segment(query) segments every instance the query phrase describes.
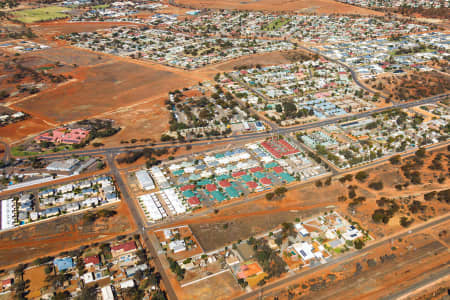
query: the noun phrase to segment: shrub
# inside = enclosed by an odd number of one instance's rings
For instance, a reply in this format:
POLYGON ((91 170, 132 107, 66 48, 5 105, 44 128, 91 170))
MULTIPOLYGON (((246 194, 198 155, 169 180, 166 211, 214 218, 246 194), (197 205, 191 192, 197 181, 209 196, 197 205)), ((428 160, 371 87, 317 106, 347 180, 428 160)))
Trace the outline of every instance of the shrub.
POLYGON ((402 190, 403 189, 403 185, 401 184, 396 184, 395 187, 397 190, 402 190))
POLYGON ((367 172, 363 171, 358 172, 355 176, 355 177, 358 181, 363 182, 368 178, 368 176, 367 172))
POLYGON ((424 158, 426 156, 426 152, 425 148, 419 148, 415 153, 416 156, 420 158, 424 158))
POLYGON ((354 245, 356 249, 362 249, 364 246, 365 245, 363 240, 359 239, 355 239, 357 240, 354 240, 354 245))
POLYGON ((275 195, 279 196, 283 196, 287 191, 287 188, 285 187, 280 187, 276 189, 275 188, 274 194, 275 192, 275 195))
POLYGON ((376 190, 382 190, 383 188, 383 182, 381 181, 375 181, 377 182, 372 182, 369 184, 369 188, 376 190))
POLYGON ((445 190, 438 192, 437 196, 437 200, 441 202, 449 203, 450 201, 450 189, 446 189, 448 190, 445 190))
POLYGON ((413 223, 414 219, 408 219, 408 218, 404 216, 402 217, 401 217, 400 221, 400 225, 404 227, 408 227, 413 223))
POLYGON ((356 193, 354 189, 351 189, 350 191, 349 189, 348 196, 351 200, 352 199, 356 197, 356 193))
POLYGON ((400 155, 394 155, 396 156, 392 156, 389 160, 391 164, 396 165, 401 163, 401 159, 400 155))
POLYGON ((429 201, 433 199, 434 199, 434 198, 436 195, 437 194, 436 191, 434 191, 424 194, 424 200, 429 201))
POLYGON ((338 197, 338 201, 341 202, 345 202, 347 199, 347 197, 343 195, 342 195, 338 197))
POLYGON ((273 192, 269 192, 271 193, 267 193, 265 197, 266 197, 266 199, 270 201, 273 200, 273 199, 275 195, 273 192))

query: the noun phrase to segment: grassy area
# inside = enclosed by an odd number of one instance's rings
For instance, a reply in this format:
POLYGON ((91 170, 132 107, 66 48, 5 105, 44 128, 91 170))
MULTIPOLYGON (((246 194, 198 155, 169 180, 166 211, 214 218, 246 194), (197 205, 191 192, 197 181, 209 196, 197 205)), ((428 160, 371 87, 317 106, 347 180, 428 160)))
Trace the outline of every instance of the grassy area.
POLYGON ((46 21, 64 18, 68 17, 69 15, 64 13, 68 9, 63 7, 53 6, 33 9, 29 9, 18 11, 12 13, 13 18, 24 23, 30 23, 42 21, 46 21))
POLYGON ((24 151, 19 148, 21 147, 13 147, 11 150, 11 154, 14 156, 33 156, 43 154, 43 152, 38 152, 24 151))
POLYGON ((281 18, 279 18, 273 21, 264 28, 265 31, 276 30, 280 28, 289 22, 289 19, 281 18))
POLYGON ((37 71, 50 70, 55 68, 53 67, 41 67, 37 69, 37 71))
POLYGON ((90 7, 93 9, 103 9, 108 8, 111 6, 108 4, 105 4, 101 5, 97 5, 90 7))
POLYGON ((73 146, 71 145, 57 145, 53 150, 41 151, 42 152, 25 151, 21 149, 21 146, 13 147, 11 150, 11 154, 14 156, 33 156, 46 154, 64 151, 70 151, 74 150, 73 146))

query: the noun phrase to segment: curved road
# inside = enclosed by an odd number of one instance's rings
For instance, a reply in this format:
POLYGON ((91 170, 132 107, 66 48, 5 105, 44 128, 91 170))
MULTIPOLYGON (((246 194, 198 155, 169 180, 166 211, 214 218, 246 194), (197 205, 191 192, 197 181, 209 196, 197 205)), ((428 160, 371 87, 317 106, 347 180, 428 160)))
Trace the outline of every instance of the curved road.
POLYGON ((387 97, 382 95, 377 91, 375 91, 367 87, 366 85, 362 84, 357 75, 357 74, 351 67, 344 63, 336 59, 331 58, 325 55, 318 51, 313 50, 300 45, 296 45, 300 48, 304 50, 321 56, 330 61, 338 64, 346 68, 351 74, 353 79, 357 85, 366 91, 367 91, 373 94, 379 94, 379 97, 384 98, 382 99, 391 100, 387 97))

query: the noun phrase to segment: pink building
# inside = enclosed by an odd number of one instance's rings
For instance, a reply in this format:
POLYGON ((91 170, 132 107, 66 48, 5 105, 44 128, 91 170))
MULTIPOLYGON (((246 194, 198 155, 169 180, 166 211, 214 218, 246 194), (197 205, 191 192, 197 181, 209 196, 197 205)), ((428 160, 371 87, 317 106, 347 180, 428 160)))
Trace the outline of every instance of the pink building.
POLYGON ((78 144, 82 142, 86 139, 89 134, 89 130, 87 130, 80 128, 73 129, 65 128, 59 128, 49 132, 47 132, 38 136, 34 140, 39 143, 43 141, 51 142, 57 144, 61 143, 68 144, 78 144))

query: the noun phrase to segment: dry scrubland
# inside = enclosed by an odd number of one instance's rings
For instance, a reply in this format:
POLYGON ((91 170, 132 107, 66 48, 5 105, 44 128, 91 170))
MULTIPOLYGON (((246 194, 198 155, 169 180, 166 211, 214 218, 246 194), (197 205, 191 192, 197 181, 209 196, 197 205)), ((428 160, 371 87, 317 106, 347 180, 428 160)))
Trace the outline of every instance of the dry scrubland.
POLYGON ((417 100, 439 94, 446 93, 450 90, 450 77, 434 71, 432 72, 414 72, 403 75, 402 76, 388 75, 375 79, 366 81, 367 85, 397 101, 413 100, 417 100))
POLYGON ((2 136, 9 142, 14 142, 47 129, 52 125, 98 116, 106 116, 118 122, 123 128, 120 138, 125 140, 138 137, 146 138, 150 137, 159 138, 163 132, 167 130, 169 113, 165 110, 163 103, 169 91, 182 88, 198 82, 199 78, 184 71, 166 67, 157 64, 134 61, 68 47, 56 47, 42 51, 23 55, 24 64, 29 67, 50 63, 58 62, 64 65, 59 72, 71 75, 73 79, 58 86, 50 88, 39 93, 16 101, 11 107, 29 113, 33 118, 11 126, 19 130, 12 130, 10 125, 6 130, 0 129, 2 136))
MULTIPOLYGON (((299 216, 305 218, 326 210, 324 209, 312 209, 305 212, 285 211, 273 211, 269 214, 261 214, 258 212, 250 212, 240 215, 238 211, 248 211, 247 208, 240 207, 238 210, 233 210, 233 215, 229 218, 220 218, 224 214, 219 214, 216 218, 212 217, 208 221, 191 225, 192 230, 204 250, 208 252, 233 242, 246 239, 253 235, 264 233, 274 228, 284 222, 293 222, 299 216)), ((263 208, 259 206, 252 206, 261 209, 263 208)))
POLYGON ((49 37, 62 34, 67 34, 75 32, 89 32, 97 30, 110 28, 114 26, 131 24, 133 23, 121 22, 85 22, 69 23, 65 21, 55 21, 57 22, 52 22, 36 24, 30 26, 34 32, 39 35, 47 36, 49 37))
MULTIPOLYGON (((266 66, 286 64, 292 63, 299 60, 303 57, 307 57, 311 56, 305 51, 299 50, 289 50, 291 51, 276 52, 257 54, 245 57, 239 58, 219 64, 214 69, 220 72, 229 72, 238 69, 246 69, 254 67, 257 65, 266 66)), ((214 67, 208 67, 212 69, 214 67)))
POLYGON ((251 10, 278 11, 285 11, 310 13, 329 14, 333 13, 346 14, 377 15, 382 15, 382 13, 341 3, 331 0, 285 0, 281 1, 275 0, 250 0, 246 1, 234 0, 177 0, 176 3, 187 7, 204 8, 215 8, 230 9, 251 10))
POLYGON ((130 105, 146 98, 163 93, 167 90, 169 85, 180 84, 183 82, 183 78, 172 72, 150 68, 125 62, 117 61, 94 66, 76 74, 78 81, 66 86, 62 89, 57 89, 46 93, 42 93, 33 98, 16 105, 21 109, 31 112, 34 112, 56 122, 68 122, 83 119, 116 109, 123 106, 130 105))
MULTIPOLYGON (((115 120, 123 129, 118 135, 103 142, 109 145, 117 145, 123 140, 150 138, 158 140, 162 133, 167 132, 169 115, 164 105, 168 92, 195 84, 200 81, 213 78, 217 72, 231 71, 240 67, 289 63, 305 53, 301 51, 278 52, 249 56, 210 66, 191 72, 159 65, 155 63, 138 61, 93 52, 66 46, 56 46, 47 50, 21 55, 24 66, 31 67, 58 62, 63 65, 54 71, 60 74, 70 75, 74 78, 58 86, 44 90, 37 94, 21 99, 11 107, 29 113, 33 118, 13 126, 19 130, 12 130, 10 125, 7 130, 0 130, 7 142, 14 142, 31 136, 58 124, 94 117, 104 117, 115 120)), ((60 32, 73 31, 74 24, 61 22, 42 24, 37 27, 43 34, 54 35, 60 32)), ((80 31, 93 29, 104 26, 98 23, 90 24, 82 23, 80 31)))
POLYGON ((241 287, 238 285, 236 280, 230 272, 226 272, 221 274, 202 281, 188 286, 183 289, 181 298, 188 300, 198 300, 221 299, 229 299, 240 294, 241 287))

